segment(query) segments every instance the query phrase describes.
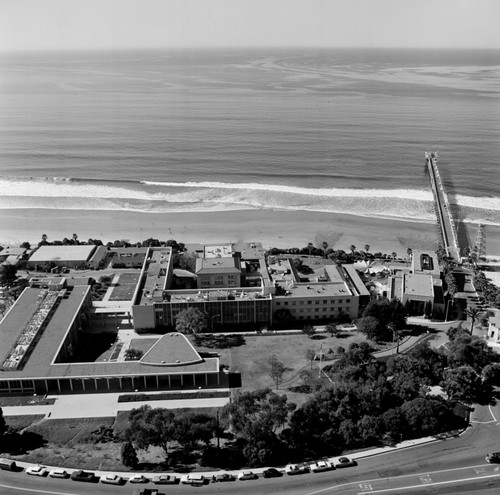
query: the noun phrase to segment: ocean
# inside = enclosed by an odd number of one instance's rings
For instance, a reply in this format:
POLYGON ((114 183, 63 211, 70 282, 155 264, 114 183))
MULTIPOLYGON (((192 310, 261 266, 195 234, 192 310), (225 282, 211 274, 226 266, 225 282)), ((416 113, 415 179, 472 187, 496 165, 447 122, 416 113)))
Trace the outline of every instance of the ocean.
POLYGON ((119 211, 163 213, 252 209, 347 213, 368 216, 426 221, 434 220, 432 196, 424 164, 424 151, 439 151, 439 167, 451 200, 466 221, 500 225, 500 51, 365 50, 343 49, 234 49, 230 50, 6 53, 0 55, 0 209, 33 209, 119 211))

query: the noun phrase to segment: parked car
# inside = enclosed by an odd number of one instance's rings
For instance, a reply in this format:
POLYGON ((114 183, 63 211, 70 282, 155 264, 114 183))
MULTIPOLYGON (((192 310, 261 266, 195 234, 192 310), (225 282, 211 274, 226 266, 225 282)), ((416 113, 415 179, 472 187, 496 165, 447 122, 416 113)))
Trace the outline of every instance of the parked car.
POLYGON ((265 470, 262 472, 264 478, 269 478, 282 477, 283 475, 283 473, 275 468, 269 468, 265 470))
POLYGON ((147 483, 151 480, 143 475, 137 474, 139 475, 134 475, 132 476, 128 479, 129 483, 147 483))
POLYGON ((77 470, 72 473, 70 477, 73 481, 90 482, 96 482, 97 478, 93 472, 90 472, 81 470, 77 470))
POLYGON ((500 452, 495 452, 493 453, 489 453, 485 458, 486 461, 490 463, 500 463, 500 452))
POLYGON ((18 469, 16 464, 15 461, 13 461, 9 459, 0 459, 0 469, 3 470, 11 471, 15 471, 18 469))
POLYGON ((227 482, 234 481, 236 480, 236 476, 228 473, 221 473, 223 474, 215 475, 213 476, 212 481, 213 482, 227 482))
POLYGON ((134 491, 134 495, 163 495, 165 494, 161 494, 157 489, 144 488, 142 489, 137 489, 134 491))
POLYGON ((205 484, 205 478, 203 475, 195 473, 190 473, 192 474, 185 475, 181 477, 180 482, 183 484, 188 484, 196 486, 201 486, 205 484))
POLYGON ((328 471, 335 469, 334 465, 330 462, 326 461, 319 461, 310 465, 310 471, 316 473, 328 471))
POLYGON ((67 471, 60 469, 53 469, 55 470, 51 470, 48 474, 49 477, 56 478, 62 478, 64 479, 69 478, 70 475, 69 475, 67 471))
POLYGON ((31 466, 26 469, 26 474, 35 476, 39 476, 43 477, 47 475, 48 471, 45 467, 41 466, 31 466))
POLYGON ((295 464, 290 464, 286 466, 285 470, 286 474, 291 475, 295 475, 304 474, 309 472, 309 468, 308 467, 295 464))
POLYGON ((101 475, 100 482, 106 484, 121 485, 125 483, 124 479, 120 476, 113 474, 107 474, 102 476, 101 475))
POLYGON ((251 471, 242 471, 238 476, 238 480, 243 480, 241 481, 249 480, 258 479, 258 475, 254 473, 251 471))
POLYGON ((158 475, 160 476, 155 476, 152 480, 154 484, 178 484, 180 479, 173 475, 158 475))
POLYGON ((340 457, 334 464, 336 468, 342 468, 356 466, 357 462, 347 457, 340 457))

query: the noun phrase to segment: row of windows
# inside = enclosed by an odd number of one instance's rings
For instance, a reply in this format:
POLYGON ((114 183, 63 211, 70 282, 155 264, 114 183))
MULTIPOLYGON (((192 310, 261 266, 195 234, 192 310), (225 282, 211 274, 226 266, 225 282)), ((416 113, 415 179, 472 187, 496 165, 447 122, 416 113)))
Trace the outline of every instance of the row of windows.
MULTIPOLYGON (((321 303, 325 305, 329 303, 334 304, 332 305, 339 304, 343 304, 345 300, 341 299, 338 299, 340 300, 321 300, 323 301, 317 300, 313 301, 309 300, 305 301, 304 300, 298 301, 284 301, 283 304, 284 306, 293 305, 291 306, 301 305, 299 306, 306 305, 312 305, 314 301, 314 305, 319 305, 321 303)), ((350 304, 351 299, 346 299, 345 302, 346 304, 350 304)), ((275 305, 280 306, 281 302, 277 301, 275 305)))

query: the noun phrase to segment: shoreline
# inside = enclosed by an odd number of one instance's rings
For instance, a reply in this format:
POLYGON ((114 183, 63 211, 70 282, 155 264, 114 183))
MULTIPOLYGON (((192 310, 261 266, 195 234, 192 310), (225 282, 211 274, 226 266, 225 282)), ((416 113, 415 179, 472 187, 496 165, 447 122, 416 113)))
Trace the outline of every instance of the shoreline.
MULTIPOLYGON (((164 241, 174 239, 185 244, 233 242, 239 241, 262 242, 264 249, 277 248, 306 247, 309 241, 320 247, 324 240, 333 248, 348 251, 353 243, 359 251, 368 243, 372 252, 395 253, 405 258, 407 249, 435 249, 439 241, 435 223, 401 219, 372 217, 348 214, 338 214, 304 211, 254 209, 210 212, 145 213, 122 211, 32 209, 0 209, 0 243, 7 245, 18 245, 25 240, 36 245, 41 239, 42 234, 47 234, 49 241, 66 237, 70 238, 76 232, 82 242, 90 238, 101 239, 104 243, 124 239, 134 242, 142 241, 151 237, 164 241)), ((487 227, 487 255, 494 256, 500 254, 500 227, 487 227)), ((475 234, 473 225, 467 224, 472 240, 475 234)))

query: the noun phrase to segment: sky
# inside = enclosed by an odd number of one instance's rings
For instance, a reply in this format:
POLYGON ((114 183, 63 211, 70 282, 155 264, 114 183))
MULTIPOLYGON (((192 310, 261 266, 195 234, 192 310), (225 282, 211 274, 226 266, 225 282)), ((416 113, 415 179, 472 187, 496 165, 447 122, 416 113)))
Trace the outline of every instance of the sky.
POLYGON ((37 50, 160 48, 221 47, 375 47, 412 48, 500 48, 500 0, 0 0, 0 51, 37 50))

